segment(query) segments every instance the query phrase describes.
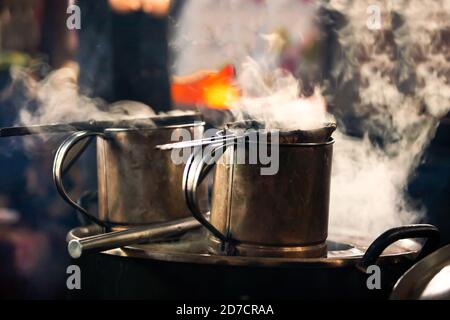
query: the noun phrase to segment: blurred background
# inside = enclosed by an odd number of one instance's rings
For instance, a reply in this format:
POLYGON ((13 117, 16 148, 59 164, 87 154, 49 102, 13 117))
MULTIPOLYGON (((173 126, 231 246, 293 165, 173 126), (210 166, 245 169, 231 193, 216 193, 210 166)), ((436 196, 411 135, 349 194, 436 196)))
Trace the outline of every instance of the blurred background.
MULTIPOLYGON (((105 108, 111 103, 122 100, 134 100, 150 105, 157 113, 177 108, 197 108, 214 122, 217 112, 227 108, 225 101, 185 93, 183 85, 189 83, 194 90, 202 91, 201 86, 212 86, 217 76, 221 84, 231 82, 234 76, 229 64, 237 67, 248 55, 257 60, 263 50, 257 36, 268 33, 277 37, 264 39, 276 53, 276 59, 269 62, 294 74, 300 81, 303 95, 312 95, 315 86, 320 86, 343 133, 356 138, 367 138, 372 145, 389 155, 406 131, 398 129, 397 114, 391 110, 397 102, 366 100, 370 93, 360 89, 370 87, 374 75, 379 76, 403 95, 418 105, 417 109, 424 113, 434 102, 445 111, 432 113, 437 122, 432 141, 423 144, 425 151, 419 153, 418 166, 402 187, 409 204, 424 213, 419 220, 437 225, 442 231, 444 244, 450 242, 450 118, 447 113, 450 72, 450 31, 447 17, 439 9, 440 5, 450 6, 448 0, 428 9, 434 23, 431 31, 423 27, 419 31, 425 33, 430 40, 424 44, 403 34, 406 26, 412 30, 427 18, 412 10, 389 6, 390 1, 381 1, 382 29, 375 31, 367 29, 364 18, 364 32, 357 34, 360 12, 366 17, 369 1, 363 1, 358 14, 354 1, 283 0, 279 1, 246 0, 245 4, 239 1, 153 0, 0 0, 0 128, 24 123, 24 119, 49 109, 48 76, 65 75, 55 79, 51 90, 58 90, 58 83, 69 80, 79 94, 98 101, 105 108), (68 18, 67 7, 73 3, 81 8, 81 30, 69 30, 66 24, 68 18), (438 80, 445 79, 441 92, 431 98, 422 94, 429 84, 423 72, 435 75, 438 80), (408 25, 415 16, 417 25, 408 25), (434 65, 431 57, 440 57, 434 65), (421 63, 425 71, 416 71, 421 63)), ((51 169, 54 152, 66 135, 52 135, 44 137, 0 138, 0 298, 66 298, 66 268, 69 263, 65 240, 67 231, 80 224, 77 215, 57 195, 51 179, 51 169)), ((95 186, 95 176, 80 166, 71 170, 70 183, 75 194, 95 186)), ((50 106, 56 113, 64 101, 60 99, 50 106)), ((408 128, 408 136, 415 140, 414 128, 408 128)), ((96 161, 92 153, 84 161, 96 161)), ((417 2, 417 11, 423 7, 417 2)))

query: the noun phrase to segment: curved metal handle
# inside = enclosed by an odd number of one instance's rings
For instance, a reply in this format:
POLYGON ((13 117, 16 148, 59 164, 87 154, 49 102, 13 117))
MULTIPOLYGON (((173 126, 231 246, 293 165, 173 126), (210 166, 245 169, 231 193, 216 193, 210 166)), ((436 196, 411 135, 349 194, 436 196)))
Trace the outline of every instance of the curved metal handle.
POLYGON ((225 235, 212 225, 206 217, 207 213, 202 213, 198 204, 197 189, 200 184, 215 165, 217 161, 223 154, 216 152, 225 149, 232 144, 219 143, 221 144, 209 145, 212 149, 211 152, 207 152, 203 156, 204 149, 200 148, 194 152, 189 158, 184 169, 182 187, 185 200, 188 207, 195 219, 196 219, 216 237, 223 241, 230 241, 230 237, 225 235))
MULTIPOLYGON (((85 216, 89 220, 101 226, 106 228, 107 226, 104 222, 93 216, 89 214, 87 210, 80 205, 75 201, 71 199, 66 190, 63 184, 63 176, 65 171, 65 163, 68 156, 71 150, 78 144, 85 139, 90 138, 97 136, 104 138, 104 134, 96 132, 81 131, 74 133, 65 140, 58 149, 55 155, 53 166, 53 179, 58 192, 65 201, 74 208, 85 216)), ((77 155, 72 159, 76 159, 83 152, 84 148, 82 148, 77 155)))
POLYGON ((371 265, 375 264, 382 253, 386 248, 395 242, 402 239, 421 238, 425 238, 427 239, 416 259, 417 261, 439 248, 440 240, 440 233, 437 227, 427 224, 413 224, 390 229, 381 234, 378 238, 375 239, 366 251, 360 263, 359 267, 364 271, 371 265))
MULTIPOLYGON (((86 191, 76 200, 77 204, 82 207, 86 209, 85 210, 89 212, 88 208, 90 203, 97 202, 98 200, 98 191, 86 191)), ((86 219, 84 215, 79 215, 78 217, 81 224, 82 225, 88 225, 92 222, 91 221, 86 219)))

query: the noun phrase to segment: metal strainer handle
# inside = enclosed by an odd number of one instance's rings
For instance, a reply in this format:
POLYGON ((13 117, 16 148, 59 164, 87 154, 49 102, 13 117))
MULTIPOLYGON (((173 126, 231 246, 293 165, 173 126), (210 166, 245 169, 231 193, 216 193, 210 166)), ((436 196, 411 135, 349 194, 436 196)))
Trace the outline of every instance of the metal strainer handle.
POLYGON ((84 150, 84 148, 77 151, 77 155, 68 160, 68 156, 75 147, 86 139, 97 136, 105 138, 103 133, 87 131, 81 131, 74 133, 65 140, 58 149, 55 155, 53 165, 53 178, 57 191, 66 202, 82 214, 89 220, 96 224, 106 228, 109 227, 104 222, 88 213, 88 211, 75 201, 71 199, 64 186, 63 179, 64 172, 68 169, 67 161, 69 160, 72 164, 84 150))
POLYGON ((204 213, 202 212, 198 203, 197 190, 198 187, 207 175, 215 165, 217 161, 223 154, 217 151, 225 149, 234 143, 220 143, 209 146, 213 149, 204 155, 204 149, 200 148, 196 149, 189 158, 187 162, 184 170, 182 186, 186 203, 194 218, 196 219, 216 237, 223 241, 229 241, 230 239, 211 224, 207 217, 209 214, 208 212, 204 213))

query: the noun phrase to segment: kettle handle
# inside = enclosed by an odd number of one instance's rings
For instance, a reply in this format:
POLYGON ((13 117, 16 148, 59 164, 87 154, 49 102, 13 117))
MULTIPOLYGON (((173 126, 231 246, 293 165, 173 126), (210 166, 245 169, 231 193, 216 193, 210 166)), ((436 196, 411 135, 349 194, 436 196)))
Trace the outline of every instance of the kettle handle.
POLYGON ((440 240, 440 233, 438 228, 429 224, 412 224, 389 229, 376 238, 368 248, 365 253, 359 265, 359 268, 364 271, 371 265, 375 264, 382 253, 386 248, 395 242, 402 239, 421 238, 426 238, 426 241, 415 260, 417 261, 439 248, 440 240))
POLYGON ((88 213, 88 211, 75 201, 71 199, 66 190, 63 183, 63 175, 73 163, 83 152, 85 148, 84 147, 76 151, 76 155, 72 159, 68 159, 68 156, 73 148, 86 139, 90 139, 95 136, 105 138, 103 133, 87 131, 80 131, 74 133, 63 142, 58 149, 55 155, 53 165, 53 178, 57 191, 65 201, 89 220, 98 225, 105 228, 109 227, 104 222, 88 213), (69 165, 66 161, 70 161, 69 165))
POLYGON ((205 148, 196 148, 189 158, 184 169, 182 185, 183 193, 187 206, 196 220, 197 220, 216 237, 225 242, 230 241, 230 237, 228 237, 221 232, 214 226, 212 225, 207 217, 208 213, 202 213, 198 202, 197 189, 200 184, 215 165, 217 161, 222 155, 220 150, 224 151, 228 147, 235 143, 220 143, 218 144, 213 144, 209 145, 205 148), (208 150, 208 153, 203 151, 208 150))

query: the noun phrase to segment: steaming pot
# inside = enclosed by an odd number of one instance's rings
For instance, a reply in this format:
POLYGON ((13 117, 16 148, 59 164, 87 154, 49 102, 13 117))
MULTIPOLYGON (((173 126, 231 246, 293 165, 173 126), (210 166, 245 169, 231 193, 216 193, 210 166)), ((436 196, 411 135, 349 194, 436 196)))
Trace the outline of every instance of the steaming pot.
MULTIPOLYGON (((208 244, 210 252, 218 254, 253 256, 282 257, 301 257, 308 258, 325 256, 327 251, 326 244, 327 235, 332 155, 334 140, 330 137, 336 126, 332 124, 314 132, 280 132, 279 144, 279 164, 278 172, 271 175, 261 175, 261 168, 266 167, 259 161, 254 165, 250 160, 250 150, 257 140, 248 139, 239 145, 236 141, 212 145, 213 153, 199 151, 193 153, 185 168, 183 185, 186 201, 192 213, 210 232, 208 244), (211 210, 209 220, 198 202, 197 189, 207 172, 216 166, 213 184, 211 210), (238 153, 245 148, 245 163, 237 161, 238 153), (222 161, 208 161, 210 155, 222 161)), ((224 134, 236 131, 229 125, 224 134)), ((269 151, 274 142, 268 141, 269 151)))
POLYGON ((55 155, 53 171, 54 180, 57 188, 64 200, 92 221, 104 227, 119 227, 123 225, 132 225, 164 222, 185 217, 189 214, 180 191, 180 185, 183 173, 183 165, 173 163, 170 154, 155 150, 155 145, 170 142, 172 135, 181 130, 189 130, 192 136, 195 134, 202 135, 204 122, 184 123, 183 116, 173 116, 173 124, 146 128, 109 128, 100 132, 86 131, 76 132, 63 142, 55 155), (62 178, 68 162, 76 158, 71 153, 77 153, 81 145, 94 136, 97 140, 98 203, 98 218, 88 213, 87 209, 70 198, 65 189, 62 178))

